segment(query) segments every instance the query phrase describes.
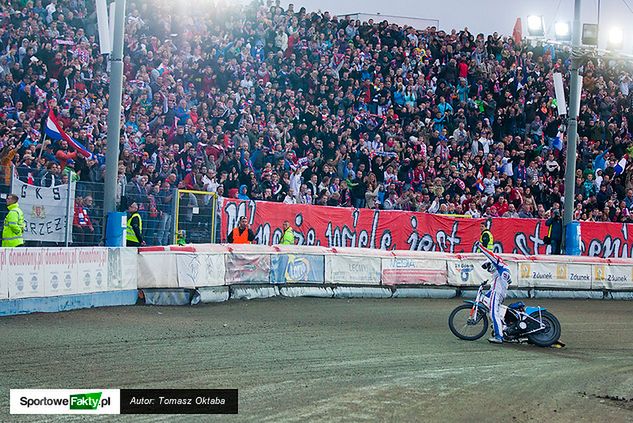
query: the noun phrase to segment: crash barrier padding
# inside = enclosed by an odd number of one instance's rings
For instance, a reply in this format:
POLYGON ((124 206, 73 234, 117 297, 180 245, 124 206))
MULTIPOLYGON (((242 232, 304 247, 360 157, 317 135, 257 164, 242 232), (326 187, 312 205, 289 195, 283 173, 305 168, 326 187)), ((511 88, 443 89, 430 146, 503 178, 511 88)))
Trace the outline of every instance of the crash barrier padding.
POLYGON ((633 300, 633 292, 619 292, 615 291, 617 292, 609 292, 605 293, 605 299, 618 300, 633 300))
POLYGON ((280 286, 279 291, 280 295, 284 297, 307 297, 328 298, 332 298, 334 295, 332 287, 310 286, 280 286))
POLYGON ((55 247, 53 248, 26 248, 0 249, 0 314, 5 315, 38 312, 55 312, 81 308, 86 308, 116 305, 134 305, 137 300, 137 271, 138 257, 137 250, 133 248, 113 248, 95 247, 65 248, 55 247))
MULTIPOLYGON (((533 298, 534 294, 533 295, 533 290, 525 289, 508 289, 506 295, 506 299, 518 299, 533 298)), ((474 299, 477 293, 477 289, 470 288, 468 289, 463 289, 459 290, 459 297, 469 299, 474 299)))
POLYGON ((398 288, 393 291, 392 298, 424 298, 443 299, 447 299, 456 297, 457 293, 457 289, 445 288, 414 288, 405 287, 401 288, 398 288))
POLYGON ((215 286, 213 287, 203 287, 197 288, 195 293, 191 301, 191 304, 194 305, 201 303, 215 303, 227 301, 229 298, 230 292, 228 286, 215 286))
POLYGON ((524 289, 508 289, 507 292, 506 298, 509 299, 517 299, 530 298, 531 294, 530 290, 524 289))
POLYGON ((563 290, 552 290, 534 289, 533 292, 533 298, 540 299, 546 298, 555 299, 604 299, 604 291, 585 291, 563 290))
POLYGON ((0 301, 0 316, 4 316, 42 312, 46 313, 67 311, 79 309, 101 307, 131 305, 136 304, 138 296, 138 289, 131 290, 123 290, 99 292, 82 294, 74 294, 58 296, 9 299, 0 301))
POLYGON ((334 298, 391 298, 393 293, 390 289, 386 288, 376 287, 360 287, 342 286, 338 286, 333 288, 334 298))
POLYGON ((274 297, 279 295, 279 291, 278 287, 274 286, 243 286, 231 285, 230 288, 230 299, 242 300, 261 299, 269 298, 274 297))
MULTIPOLYGON (((146 304, 184 304, 223 301, 227 299, 267 298, 271 296, 366 297, 395 298, 416 295, 453 295, 451 291, 436 291, 433 287, 454 289, 457 295, 474 295, 474 288, 491 276, 480 267, 484 259, 480 254, 466 253, 457 254, 407 251, 387 251, 352 248, 329 248, 323 247, 202 244, 182 246, 131 248, 107 248, 101 247, 0 249, 0 308, 3 314, 25 313, 39 311, 60 311, 77 308, 136 303, 136 296, 131 294, 139 287, 147 291, 146 304), (421 291, 398 292, 406 288, 413 288, 421 291), (354 287, 358 289, 337 289, 342 287, 354 287), (204 290, 215 287, 220 290, 204 290), (121 291, 115 295, 106 294, 121 291)), ((579 298, 633 299, 633 259, 603 259, 587 257, 547 256, 528 256, 504 254, 503 258, 510 268, 513 280, 508 298, 548 296, 579 298)))
MULTIPOLYGON (((483 255, 474 253, 460 253, 456 254, 432 252, 371 250, 355 248, 328 248, 324 247, 204 244, 199 245, 139 248, 139 275, 143 273, 141 287, 156 287, 161 280, 163 287, 197 288, 203 286, 238 285, 276 285, 281 287, 299 285, 334 287, 345 286, 410 287, 447 286, 462 289, 475 287, 492 276, 482 269, 483 255), (144 275, 146 269, 150 276, 144 275)), ((510 269, 513 281, 511 289, 520 291, 508 294, 523 299, 535 288, 557 290, 562 289, 585 290, 633 291, 633 259, 603 259, 587 257, 549 256, 526 256, 515 254, 502 254, 503 258, 510 269)), ((297 290, 290 295, 299 295, 297 290)))
POLYGON ((195 294, 195 290, 180 288, 148 288, 142 289, 144 300, 145 298, 145 304, 152 305, 170 306, 185 305, 190 305, 195 294))

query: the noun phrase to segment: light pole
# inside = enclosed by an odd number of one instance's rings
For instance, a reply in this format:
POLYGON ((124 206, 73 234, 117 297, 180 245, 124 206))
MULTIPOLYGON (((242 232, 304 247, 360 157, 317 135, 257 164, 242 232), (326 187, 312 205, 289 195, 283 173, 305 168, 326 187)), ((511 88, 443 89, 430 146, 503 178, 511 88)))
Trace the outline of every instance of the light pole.
POLYGON ((571 222, 573 218, 575 191, 575 180, 577 145, 577 120, 580 108, 581 82, 579 75, 579 68, 581 64, 580 44, 581 42, 581 26, 580 22, 581 0, 575 0, 574 5, 574 19, 572 25, 572 46, 571 69, 570 92, 570 100, 568 116, 568 133, 565 168, 564 203, 563 226, 566 231, 567 224, 571 222))
POLYGON ((108 213, 116 211, 115 197, 117 181, 120 133, 120 123, 122 95, 123 55, 124 36, 125 22, 125 10, 126 0, 115 0, 115 8, 114 33, 112 51, 110 57, 111 67, 109 91, 108 114, 107 153, 106 151, 106 171, 104 183, 104 215, 107 221, 108 213))

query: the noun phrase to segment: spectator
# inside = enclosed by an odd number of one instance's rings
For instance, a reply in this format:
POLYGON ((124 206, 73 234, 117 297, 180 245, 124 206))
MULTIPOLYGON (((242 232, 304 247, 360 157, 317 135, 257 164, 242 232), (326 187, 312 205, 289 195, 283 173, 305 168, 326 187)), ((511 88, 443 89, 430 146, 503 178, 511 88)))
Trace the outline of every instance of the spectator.
MULTIPOLYGON (((95 231, 88 211, 84 206, 85 199, 78 197, 75 200, 73 223, 73 243, 81 245, 92 245, 95 231)), ((85 197, 90 199, 90 204, 92 201, 92 197, 85 197)))
MULTIPOLYGON (((202 5, 192 4, 184 13, 173 1, 149 6, 131 4, 126 21, 122 134, 116 201, 124 209, 133 201, 156 238, 168 238, 168 222, 175 214, 162 192, 165 181, 172 192, 177 185, 242 198, 292 203, 416 210, 491 216, 503 215, 544 217, 544 212, 562 199, 565 129, 553 106, 554 95, 548 82, 554 72, 569 72, 569 49, 537 46, 507 37, 471 34, 467 29, 450 32, 402 27, 384 22, 353 22, 322 12, 296 13, 255 3, 222 5, 216 14, 203 13, 202 5), (154 229, 149 214, 157 213, 154 229)), ((9 186, 14 164, 19 178, 35 185, 53 186, 70 179, 84 184, 102 182, 107 132, 107 63, 100 53, 94 28, 94 2, 48 1, 0 4, 2 27, 0 62, 0 158, 5 185, 9 186), (89 148, 95 157, 86 159, 64 141, 41 140, 42 122, 51 108, 66 132, 89 148)), ((625 62, 588 60, 584 67, 585 87, 579 122, 578 189, 574 207, 580 218, 619 221, 628 218, 620 205, 631 210, 626 191, 633 188, 632 171, 620 162, 633 154, 629 124, 632 118, 631 67, 625 62)), ((195 200, 183 199, 185 219, 195 200)))
POLYGON ((545 224, 548 228, 548 242, 551 247, 551 254, 556 255, 561 254, 561 246, 563 233, 562 222, 560 216, 560 211, 556 209, 551 211, 551 216, 546 220, 545 224))
POLYGON ((250 244, 255 240, 255 236, 253 232, 249 227, 247 222, 246 217, 240 217, 238 224, 228 235, 227 240, 228 243, 243 244, 250 244))

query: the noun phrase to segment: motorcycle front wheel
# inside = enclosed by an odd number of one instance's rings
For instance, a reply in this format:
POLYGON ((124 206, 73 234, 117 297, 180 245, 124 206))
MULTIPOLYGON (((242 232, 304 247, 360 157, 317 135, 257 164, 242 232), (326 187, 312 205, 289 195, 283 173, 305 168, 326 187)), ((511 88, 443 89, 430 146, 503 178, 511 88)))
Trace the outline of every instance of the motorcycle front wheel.
MULTIPOLYGON (((547 311, 540 311, 542 323, 546 327, 542 330, 527 335, 529 342, 542 347, 549 347, 559 340, 561 333, 561 328, 560 323, 555 316, 547 311)), ((533 312, 530 316, 538 320, 539 316, 539 312, 533 312)))
POLYGON ((448 321, 449 327, 452 333, 460 339, 472 341, 476 340, 484 336, 489 326, 488 318, 486 314, 482 309, 478 309, 476 315, 471 319, 471 312, 474 306, 470 304, 462 304, 454 309, 450 315, 448 321))

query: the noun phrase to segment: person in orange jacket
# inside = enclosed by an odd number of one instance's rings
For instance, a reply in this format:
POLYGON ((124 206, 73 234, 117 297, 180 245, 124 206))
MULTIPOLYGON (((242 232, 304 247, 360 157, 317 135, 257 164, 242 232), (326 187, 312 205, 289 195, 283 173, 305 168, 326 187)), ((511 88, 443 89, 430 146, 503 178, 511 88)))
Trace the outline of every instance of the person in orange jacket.
POLYGON ((253 232, 248 226, 246 217, 242 216, 239 220, 238 226, 233 229, 229 234, 227 238, 227 243, 240 244, 249 244, 253 242, 255 238, 255 236, 253 232))

